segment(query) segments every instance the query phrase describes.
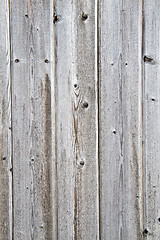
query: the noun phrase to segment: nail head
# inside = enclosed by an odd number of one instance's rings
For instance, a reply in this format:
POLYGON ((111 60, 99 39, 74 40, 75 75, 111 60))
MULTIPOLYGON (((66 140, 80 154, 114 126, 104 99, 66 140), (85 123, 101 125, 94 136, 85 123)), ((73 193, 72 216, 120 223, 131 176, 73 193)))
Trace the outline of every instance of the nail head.
POLYGON ((82 15, 82 21, 83 21, 87 20, 88 16, 87 14, 83 12, 82 15))
POLYGON ((84 108, 88 108, 88 103, 86 102, 84 102, 83 105, 84 108))
POLYGON ((81 167, 82 166, 84 165, 84 161, 82 159, 80 162, 81 167))

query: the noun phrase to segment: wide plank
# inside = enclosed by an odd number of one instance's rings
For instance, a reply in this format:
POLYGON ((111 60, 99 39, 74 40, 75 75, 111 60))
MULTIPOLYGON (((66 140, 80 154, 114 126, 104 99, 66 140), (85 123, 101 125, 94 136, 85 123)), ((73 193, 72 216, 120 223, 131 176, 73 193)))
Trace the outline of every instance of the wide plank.
POLYGON ((10 7, 8 1, 2 0, 1 3, 0 14, 1 18, 0 25, 0 239, 11 240, 12 238, 12 140, 11 127, 12 123, 11 118, 11 77, 10 66, 11 68, 10 59, 10 7))
POLYGON ((124 1, 114 1, 110 0, 106 1, 102 0, 99 5, 99 55, 99 94, 100 98, 99 115, 99 139, 100 173, 100 239, 111 240, 120 240, 124 239, 137 240, 142 239, 143 227, 143 220, 142 201, 143 197, 142 184, 142 103, 142 66, 141 62, 142 50, 142 4, 139 0, 133 1, 128 0, 124 1))
POLYGON ((16 0, 11 2, 11 27, 12 71, 12 100, 13 140, 13 173, 14 227, 13 231, 14 235, 14 239, 21 240, 30 240, 34 239, 45 240, 57 239, 57 214, 56 203, 57 199, 56 190, 55 143, 55 130, 54 123, 55 119, 54 96, 54 48, 53 15, 53 1, 45 1, 41 0, 37 1, 16 0))
POLYGON ((159 26, 160 24, 160 17, 159 13, 160 9, 160 2, 155 0, 151 1, 147 0, 144 3, 144 37, 143 46, 144 50, 143 54, 144 60, 143 88, 143 95, 144 107, 143 112, 144 146, 144 187, 145 191, 144 208, 144 222, 145 230, 144 234, 148 240, 156 240, 160 239, 160 175, 159 171, 160 167, 160 124, 159 120, 160 114, 160 83, 159 79, 160 69, 160 38, 159 40, 160 30, 159 26))
POLYGON ((89 240, 99 239, 99 228, 98 189, 98 140, 97 95, 97 32, 96 28, 97 20, 96 1, 87 0, 87 1, 63 1, 55 1, 55 17, 56 45, 55 44, 56 56, 56 114, 57 164, 58 186, 58 239, 76 239, 74 240, 83 239, 89 240))

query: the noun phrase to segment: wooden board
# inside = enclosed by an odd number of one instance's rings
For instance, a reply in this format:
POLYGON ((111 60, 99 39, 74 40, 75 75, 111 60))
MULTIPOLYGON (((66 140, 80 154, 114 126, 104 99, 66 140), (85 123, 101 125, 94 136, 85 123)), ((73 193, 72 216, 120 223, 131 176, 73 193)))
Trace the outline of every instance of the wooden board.
POLYGON ((144 50, 143 54, 144 58, 144 77, 143 75, 144 83, 143 81, 144 89, 143 94, 144 106, 143 117, 144 139, 144 152, 145 186, 145 206, 144 204, 146 237, 150 240, 156 240, 160 239, 160 175, 159 171, 160 167, 160 124, 159 120, 160 114, 159 107, 160 109, 160 85, 159 81, 160 67, 160 42, 159 38, 160 32, 159 25, 160 21, 160 17, 159 13, 160 9, 160 5, 159 1, 152 1, 148 0, 144 2, 144 50))
POLYGON ((96 41, 97 37, 96 32, 96 2, 91 0, 83 1, 66 1, 62 0, 55 3, 55 13, 59 20, 55 23, 56 35, 56 43, 55 47, 56 51, 56 123, 57 155, 58 191, 58 239, 99 239, 98 192, 98 175, 97 126, 97 79, 96 56, 97 46, 96 41))
POLYGON ((11 5, 11 39, 12 43, 11 47, 12 51, 12 100, 13 140, 13 178, 14 210, 14 239, 20 240, 21 239, 49 239, 56 239, 57 219, 55 212, 56 198, 54 180, 56 176, 54 165, 55 165, 54 146, 54 104, 54 58, 53 51, 54 47, 53 26, 53 1, 36 1, 14 0, 11 5))
POLYGON ((141 102, 142 96, 142 69, 141 65, 142 43, 142 4, 138 1, 110 1, 100 1, 99 33, 100 43, 99 49, 100 55, 99 63, 100 95, 99 119, 100 163, 100 224, 101 239, 108 239, 117 240, 128 239, 133 240, 138 239, 142 239, 143 229, 142 198, 143 200, 142 189, 142 156, 141 138, 142 106, 141 102))
POLYGON ((159 68, 160 57, 159 42, 160 3, 156 0, 137 1, 123 0, 108 1, 88 0, 65 1, 23 0, 6 1, 2 0, 0 12, 1 19, 0 28, 0 180, 0 239, 13 240, 109 240, 160 240, 160 191, 159 162, 160 144, 159 107, 160 103, 159 68))
POLYGON ((10 36, 9 17, 10 19, 9 12, 9 8, 8 1, 1 0, 1 4, 0 13, 1 18, 0 25, 0 239, 5 239, 7 240, 12 239, 12 157, 12 149, 11 144, 12 146, 11 133, 11 80, 10 75, 11 77, 10 70, 10 36))
POLYGON ((97 100, 95 60, 96 43, 95 26, 95 4, 88 1, 85 5, 81 3, 58 3, 54 5, 55 13, 52 12, 53 3, 33 2, 21 3, 17 1, 11 4, 12 49, 13 57, 12 77, 13 91, 13 151, 14 203, 14 238, 19 239, 23 238, 30 239, 70 239, 87 238, 90 231, 90 239, 98 239, 98 173, 97 150, 96 146, 97 140, 97 100), (83 44, 84 35, 86 43, 85 51, 79 52, 83 44), (56 38, 54 42, 52 21, 56 25, 55 30, 56 38), (88 19, 83 15, 83 11, 87 11, 88 19), (93 49, 87 48, 87 44, 93 45, 93 49), (56 117, 54 113, 54 103, 56 103, 56 117), (53 81, 56 74, 56 83, 53 81), (83 66, 84 72, 80 71, 83 66), (57 176, 57 187, 55 182, 57 176), (67 56, 64 58, 64 51, 67 56), (53 142, 56 136, 56 143, 53 142), (55 153, 51 148, 55 148, 55 153), (56 206, 58 202, 58 212, 56 206), (55 59, 54 54, 55 47, 55 59))

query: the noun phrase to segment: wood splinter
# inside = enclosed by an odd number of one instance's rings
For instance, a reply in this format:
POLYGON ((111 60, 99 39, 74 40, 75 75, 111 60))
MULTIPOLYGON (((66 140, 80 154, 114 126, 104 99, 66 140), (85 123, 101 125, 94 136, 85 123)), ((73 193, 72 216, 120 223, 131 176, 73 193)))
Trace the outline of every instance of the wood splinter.
POLYGON ((154 63, 154 61, 152 57, 148 56, 145 55, 144 58, 144 62, 153 63, 154 63))

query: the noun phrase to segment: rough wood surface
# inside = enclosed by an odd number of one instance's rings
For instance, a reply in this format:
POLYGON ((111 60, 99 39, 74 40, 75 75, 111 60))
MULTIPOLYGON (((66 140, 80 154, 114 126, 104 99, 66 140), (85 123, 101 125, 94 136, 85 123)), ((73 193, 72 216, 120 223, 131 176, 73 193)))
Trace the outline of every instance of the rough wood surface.
POLYGON ((54 0, 47 1, 41 0, 1 0, 0 17, 0 168, 0 240, 143 240, 160 240, 160 176, 159 171, 160 141, 159 110, 160 106, 159 69, 160 57, 159 41, 160 3, 156 0, 114 0, 85 0, 54 0))
POLYGON ((54 95, 53 86, 54 78, 53 43, 53 1, 36 1, 14 0, 11 5, 11 25, 12 57, 12 100, 13 140, 13 169, 14 219, 14 239, 20 240, 21 239, 29 240, 34 239, 56 239, 56 216, 53 209, 57 197, 54 193, 53 178, 55 178, 54 165, 55 160, 53 150, 54 133, 53 124, 54 118, 53 109, 54 95))
POLYGON ((0 14, 1 18, 0 25, 0 239, 5 239, 7 240, 12 239, 12 171, 11 156, 11 144, 12 146, 11 137, 11 97, 10 90, 11 92, 10 65, 10 43, 9 14, 9 8, 8 1, 2 0, 1 3, 0 14))
POLYGON ((100 93, 99 128, 100 132, 99 136, 100 146, 100 224, 101 239, 105 239, 120 240, 124 239, 137 240, 142 238, 142 230, 143 225, 141 208, 142 188, 141 136, 141 82, 142 68, 141 70, 142 38, 142 5, 139 0, 133 1, 115 1, 109 0, 100 2, 99 32, 100 44, 99 48, 100 56, 99 76, 100 78, 100 93))
POLYGON ((143 97, 144 103, 143 118, 144 138, 143 136, 144 144, 144 151, 145 189, 145 203, 144 207, 145 217, 145 222, 146 236, 148 240, 156 240, 160 239, 160 171, 159 173, 160 165, 160 121, 159 122, 160 112, 159 110, 160 106, 160 85, 159 81, 160 71, 160 38, 159 40, 160 30, 159 25, 160 21, 160 17, 159 13, 160 9, 160 2, 147 0, 148 1, 144 1, 144 50, 143 54, 144 58, 144 77, 143 75, 144 91, 143 97))
POLYGON ((96 146, 97 142, 97 96, 96 51, 97 46, 96 43, 96 2, 88 0, 86 1, 62 1, 55 2, 55 13, 60 20, 55 23, 56 33, 56 123, 57 151, 58 194, 58 239, 99 239, 98 204, 98 165, 97 150, 96 146))

